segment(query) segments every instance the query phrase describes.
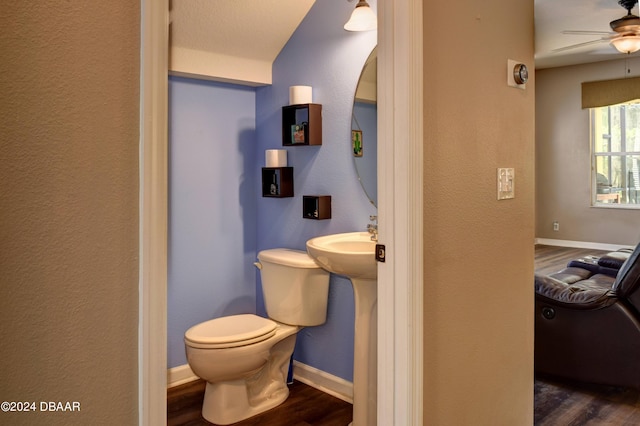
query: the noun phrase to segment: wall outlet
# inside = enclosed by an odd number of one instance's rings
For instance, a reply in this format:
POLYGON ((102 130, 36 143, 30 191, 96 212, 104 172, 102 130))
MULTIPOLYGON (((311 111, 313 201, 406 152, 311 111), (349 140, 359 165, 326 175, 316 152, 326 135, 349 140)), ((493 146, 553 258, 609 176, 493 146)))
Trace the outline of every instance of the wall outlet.
POLYGON ((554 221, 553 224, 553 231, 559 231, 559 223, 558 221, 554 221))

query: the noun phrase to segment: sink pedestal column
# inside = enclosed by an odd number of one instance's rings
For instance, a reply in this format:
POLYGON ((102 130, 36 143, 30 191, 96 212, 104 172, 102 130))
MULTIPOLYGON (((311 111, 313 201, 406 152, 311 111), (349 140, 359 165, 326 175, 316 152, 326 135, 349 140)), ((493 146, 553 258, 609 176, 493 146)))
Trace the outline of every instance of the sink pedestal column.
POLYGON ((354 359, 353 388, 353 426, 375 426, 377 422, 377 279, 363 279, 351 278, 354 291, 355 307, 354 359))
POLYGON ((367 232, 353 232, 316 237, 308 240, 306 244, 309 255, 327 271, 349 278, 354 291, 355 313, 353 395, 353 426, 375 426, 377 422, 377 270, 378 266, 375 256, 376 243, 367 232))

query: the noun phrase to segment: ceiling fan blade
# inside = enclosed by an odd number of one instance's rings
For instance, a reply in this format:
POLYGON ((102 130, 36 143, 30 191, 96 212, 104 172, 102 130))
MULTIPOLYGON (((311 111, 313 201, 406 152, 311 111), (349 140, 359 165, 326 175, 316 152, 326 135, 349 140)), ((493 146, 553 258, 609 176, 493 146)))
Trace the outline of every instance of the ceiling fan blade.
POLYGON ((614 33, 606 31, 595 31, 575 30, 565 30, 561 32, 563 33, 561 34, 571 35, 610 35, 614 34, 614 33))
POLYGON ((569 50, 581 47, 609 41, 609 39, 607 38, 600 38, 602 39, 593 40, 586 42, 575 44, 568 46, 563 47, 554 49, 551 51, 556 52, 560 52, 569 50))

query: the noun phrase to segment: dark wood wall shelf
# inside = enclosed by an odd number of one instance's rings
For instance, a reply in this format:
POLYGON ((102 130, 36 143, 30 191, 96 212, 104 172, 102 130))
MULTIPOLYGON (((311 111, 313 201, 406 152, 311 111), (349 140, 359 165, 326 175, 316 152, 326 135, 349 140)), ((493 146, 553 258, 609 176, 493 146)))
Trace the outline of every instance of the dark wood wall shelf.
POLYGON ((331 219, 331 196, 327 195, 303 195, 303 218, 316 220, 331 219))
POLYGON ((307 104, 291 105, 282 107, 282 146, 299 146, 322 145, 322 104, 307 104))
POLYGON ((294 196, 293 179, 293 167, 264 167, 262 170, 262 196, 265 197, 281 198, 294 196))

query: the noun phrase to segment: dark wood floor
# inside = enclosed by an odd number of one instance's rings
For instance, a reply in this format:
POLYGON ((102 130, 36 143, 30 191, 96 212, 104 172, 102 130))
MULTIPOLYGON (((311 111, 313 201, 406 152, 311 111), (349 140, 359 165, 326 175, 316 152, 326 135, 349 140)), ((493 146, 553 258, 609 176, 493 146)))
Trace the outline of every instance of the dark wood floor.
POLYGON ((576 259, 588 255, 600 256, 609 252, 590 249, 572 248, 560 247, 544 245, 536 245, 535 250, 535 270, 540 273, 547 274, 563 269, 570 260, 576 259))
MULTIPOLYGON (((539 426, 625 426, 640 425, 640 392, 622 388, 573 383, 547 377, 536 377, 534 392, 534 425, 539 426)), ((283 404, 267 412, 236 424, 236 426, 307 426, 311 425, 324 426, 345 426, 352 420, 352 405, 298 382, 290 386, 290 396, 283 404)), ((168 426, 186 426, 211 425, 201 417, 201 408, 204 392, 204 382, 199 381, 168 389, 168 426)), ((537 245, 535 253, 535 267, 537 272, 544 273, 554 272, 564 267, 569 260, 588 255, 600 255, 607 252, 587 249, 576 249, 537 245)))
POLYGON ((572 383, 547 377, 537 377, 535 381, 534 425, 539 426, 589 425, 594 426, 635 426, 640 425, 640 392, 630 389, 608 386, 602 386, 580 383, 572 383))

